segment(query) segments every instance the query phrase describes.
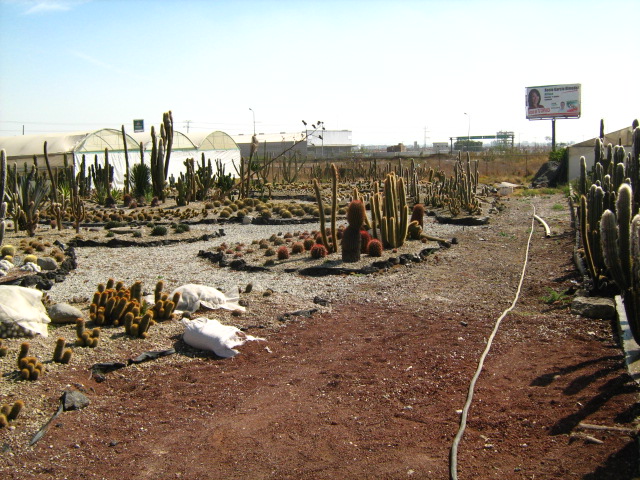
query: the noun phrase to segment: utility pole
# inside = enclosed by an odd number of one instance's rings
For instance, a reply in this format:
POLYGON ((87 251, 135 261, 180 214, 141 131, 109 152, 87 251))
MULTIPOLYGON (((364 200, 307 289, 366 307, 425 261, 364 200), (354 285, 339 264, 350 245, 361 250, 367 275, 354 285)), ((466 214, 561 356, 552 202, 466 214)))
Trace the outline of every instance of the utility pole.
POLYGON ((186 124, 186 128, 188 134, 189 132, 189 128, 191 121, 192 120, 186 120, 185 122, 186 124))

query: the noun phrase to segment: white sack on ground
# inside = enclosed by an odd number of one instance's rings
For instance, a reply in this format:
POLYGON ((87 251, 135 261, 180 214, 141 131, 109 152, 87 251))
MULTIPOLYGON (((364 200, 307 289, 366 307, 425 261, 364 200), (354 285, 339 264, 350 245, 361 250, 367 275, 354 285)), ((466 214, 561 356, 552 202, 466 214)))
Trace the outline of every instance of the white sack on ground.
POLYGON ((246 341, 266 340, 246 334, 234 326, 223 325, 218 320, 201 317, 192 320, 183 319, 182 322, 185 327, 183 338, 184 342, 195 348, 214 352, 217 355, 224 358, 232 357, 239 353, 234 347, 242 346, 246 341))
POLYGON ((223 309, 245 311, 245 308, 238 304, 239 298, 239 291, 237 286, 227 292, 223 293, 213 287, 195 284, 189 284, 178 287, 174 290, 168 298, 172 298, 177 291, 182 295, 175 310, 192 313, 196 311, 201 307, 212 309, 222 308, 223 309))
POLYGON ((25 335, 32 335, 39 334, 45 337, 48 337, 47 325, 51 321, 42 302, 43 292, 39 290, 17 286, 9 285, 0 285, 0 337, 4 338, 25 335))

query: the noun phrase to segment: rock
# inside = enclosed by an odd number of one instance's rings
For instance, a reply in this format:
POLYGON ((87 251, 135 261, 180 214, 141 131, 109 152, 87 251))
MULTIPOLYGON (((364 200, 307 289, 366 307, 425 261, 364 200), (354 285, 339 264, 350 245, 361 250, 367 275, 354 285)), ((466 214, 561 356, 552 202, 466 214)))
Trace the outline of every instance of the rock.
POLYGON ((62 396, 62 402, 64 411, 76 410, 81 409, 89 405, 90 401, 85 395, 78 391, 65 391, 62 396))
POLYGON ((567 171, 567 166, 566 162, 553 161, 549 161, 543 164, 535 175, 532 181, 532 187, 536 188, 543 187, 556 187, 558 184, 566 181, 567 171))
POLYGON ((84 317, 83 316, 82 312, 77 308, 70 305, 66 303, 58 303, 48 308, 48 313, 52 323, 56 324, 75 323, 76 319, 84 317))
POLYGON ((314 303, 323 306, 328 306, 330 302, 329 301, 329 300, 322 298, 318 296, 315 296, 313 300, 314 303))
POLYGON ((57 262, 54 258, 50 257, 39 257, 37 260, 37 265, 43 270, 51 271, 52 270, 56 270, 58 266, 57 262))
POLYGON ((593 297, 575 296, 571 304, 571 313, 574 314, 589 318, 604 319, 614 319, 616 315, 615 301, 611 298, 605 297, 593 297))
POLYGON ((242 224, 244 225, 248 225, 252 223, 254 219, 254 217, 247 215, 245 215, 242 220, 242 224))

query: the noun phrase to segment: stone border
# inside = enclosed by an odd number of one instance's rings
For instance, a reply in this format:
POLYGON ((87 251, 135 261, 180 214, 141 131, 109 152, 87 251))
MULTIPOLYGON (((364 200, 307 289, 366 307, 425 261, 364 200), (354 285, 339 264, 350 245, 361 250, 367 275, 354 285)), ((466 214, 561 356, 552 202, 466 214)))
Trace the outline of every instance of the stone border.
POLYGON ((620 340, 629 374, 636 383, 640 385, 640 347, 633 337, 628 321, 621 295, 615 295, 615 300, 618 319, 617 323, 619 332, 620 340))

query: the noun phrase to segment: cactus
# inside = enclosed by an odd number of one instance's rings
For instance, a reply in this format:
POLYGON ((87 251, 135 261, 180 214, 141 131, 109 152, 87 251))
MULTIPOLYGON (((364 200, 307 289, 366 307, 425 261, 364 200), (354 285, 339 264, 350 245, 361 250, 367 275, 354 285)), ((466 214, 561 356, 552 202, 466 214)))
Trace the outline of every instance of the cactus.
POLYGON ((63 337, 59 337, 56 342, 56 344, 53 355, 53 361, 57 363, 61 363, 63 357, 65 344, 66 342, 64 338, 63 337))
POLYGON ((20 375, 23 380, 37 380, 44 372, 44 365, 40 362, 34 357, 25 356, 20 359, 18 363, 18 367, 20 370, 20 375))
POLYGON ((600 224, 602 248, 604 259, 609 277, 613 280, 620 290, 631 331, 636 341, 640 341, 640 214, 631 219, 633 196, 631 187, 626 184, 622 184, 618 192, 617 215, 610 210, 606 210, 601 217, 600 224))
POLYGON ((174 132, 172 115, 171 111, 163 113, 163 119, 160 128, 160 139, 158 140, 154 127, 151 127, 152 148, 151 157, 151 174, 152 186, 154 195, 164 202, 165 198, 165 185, 167 180, 170 157, 172 150, 174 132))
MULTIPOLYGON (((402 245, 407 238, 409 213, 406 201, 405 185, 403 177, 397 177, 395 173, 389 173, 385 179, 384 184, 384 196, 378 193, 374 193, 372 205, 372 226, 380 225, 380 238, 385 246, 396 248, 402 245)), ((377 235, 374 227, 374 239, 377 235)))
POLYGON ((383 250, 383 246, 381 241, 380 240, 373 238, 368 244, 368 255, 372 257, 380 257, 382 254, 383 250))
POLYGON ((94 348, 98 346, 99 340, 100 328, 95 328, 90 332, 85 329, 85 323, 84 319, 76 319, 76 335, 77 333, 76 345, 82 347, 87 347, 94 348))
POLYGON ((148 329, 155 324, 152 311, 147 311, 143 316, 137 316, 132 312, 128 312, 125 318, 125 331, 128 335, 139 338, 149 338, 148 329))
POLYGON ((69 348, 68 348, 64 350, 60 363, 64 364, 68 364, 70 361, 72 357, 73 351, 69 348))
POLYGON ((27 357, 29 351, 30 345, 28 342, 22 342, 20 346, 20 350, 18 355, 17 362, 18 366, 20 366, 20 363, 22 359, 27 357))
POLYGON ((286 245, 282 245, 277 249, 276 253, 278 260, 285 260, 290 258, 290 253, 289 249, 286 245))
POLYGON ((24 407, 24 402, 21 400, 17 400, 11 408, 8 414, 7 415, 7 419, 8 421, 12 421, 16 419, 17 418, 24 407))
POLYGON ((7 175, 6 153, 3 148, 0 152, 0 246, 2 245, 5 231, 6 225, 7 202, 5 202, 5 195, 7 175))
POLYGON ((342 242, 342 260, 345 262, 356 262, 360 260, 362 245, 362 241, 360 232, 366 214, 364 204, 358 200, 354 200, 348 205, 347 214, 348 227, 343 231, 342 242))
POLYGON ((425 209, 423 204, 417 203, 419 204, 415 204, 412 210, 411 218, 410 219, 410 223, 414 221, 417 221, 421 229, 424 228, 424 221, 425 209))
POLYGON ((326 233, 326 223, 324 210, 320 187, 317 179, 314 178, 313 183, 317 201, 318 205, 320 225, 320 230, 322 237, 322 242, 327 252, 330 251, 331 246, 330 245, 326 233))
POLYGON ((328 252, 324 244, 315 243, 311 248, 310 251, 310 256, 314 259, 319 259, 327 256, 328 252))

